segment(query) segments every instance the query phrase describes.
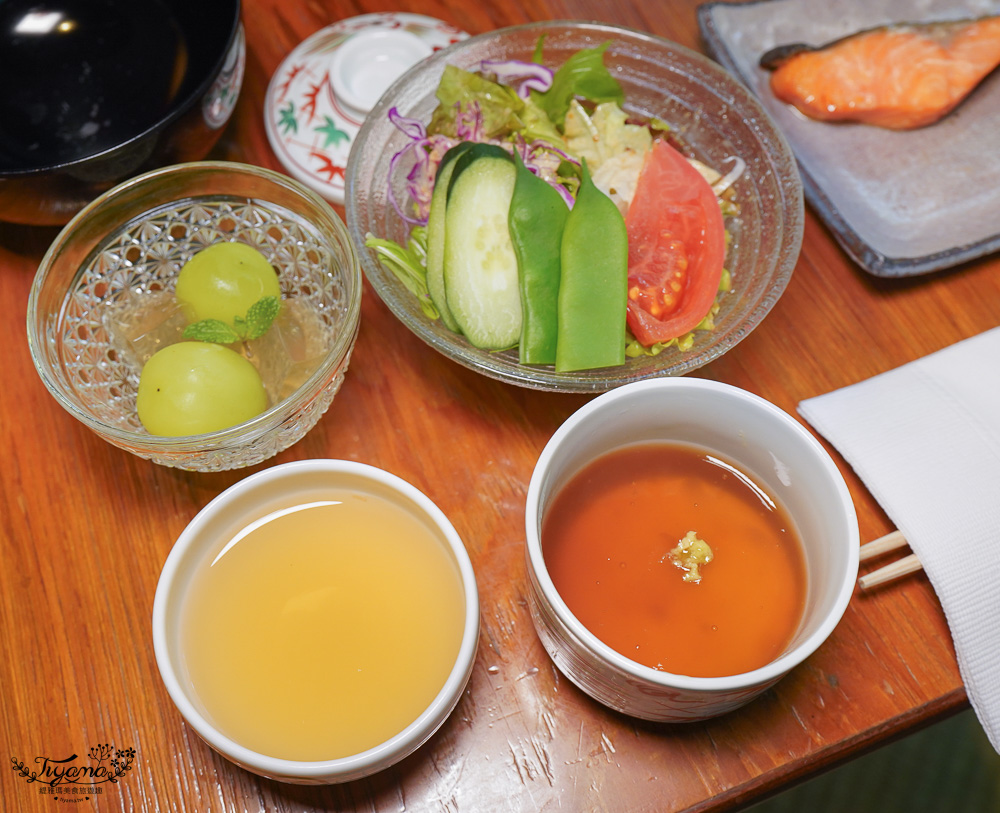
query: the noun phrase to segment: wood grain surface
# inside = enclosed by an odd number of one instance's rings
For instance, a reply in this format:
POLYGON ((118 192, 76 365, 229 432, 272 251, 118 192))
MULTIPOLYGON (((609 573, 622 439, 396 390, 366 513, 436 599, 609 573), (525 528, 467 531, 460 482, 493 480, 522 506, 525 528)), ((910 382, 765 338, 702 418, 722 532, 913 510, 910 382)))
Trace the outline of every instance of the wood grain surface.
MULTIPOLYGON (((456 365, 413 337, 366 288, 360 334, 345 384, 322 421, 303 440, 266 464, 318 457, 346 458, 380 466, 416 484, 444 510, 466 542, 479 580, 483 618, 478 660, 466 694, 445 726, 417 754, 373 778, 335 787, 297 787, 260 779, 219 757, 182 721, 157 676, 149 617, 158 573, 178 533, 208 500, 255 469, 208 475, 165 469, 110 446, 64 412, 44 389, 32 365, 25 335, 26 304, 35 269, 57 230, 0 224, 0 625, 0 731, 5 759, 0 802, 3 811, 60 810, 63 803, 103 811, 520 811, 732 811, 909 731, 967 707, 945 618, 923 574, 855 598, 829 641, 803 665, 749 707, 705 724, 653 725, 614 714, 584 696, 554 668, 535 635, 526 606, 523 531, 525 493, 535 460, 551 434, 588 397, 537 392, 501 384, 456 365), (128 773, 89 798, 56 798, 18 773, 15 763, 82 756, 101 743, 136 751, 128 773)), ((909 281, 880 281, 867 276, 844 255, 819 220, 808 211, 803 250, 787 291, 764 322, 736 348, 695 375, 743 387, 794 413, 797 402, 897 366, 1000 324, 1000 258, 909 281)), ((594 19, 640 28, 700 50, 694 2, 511 0, 502 4, 448 0, 397 3, 320 0, 243 0, 249 59, 242 96, 216 156, 281 169, 265 137, 262 106, 269 78, 286 54, 307 35, 339 19, 371 11, 400 10, 431 14, 472 33, 539 19, 594 19)), ((892 530, 886 517, 852 471, 835 455, 856 502, 863 541, 892 530)))

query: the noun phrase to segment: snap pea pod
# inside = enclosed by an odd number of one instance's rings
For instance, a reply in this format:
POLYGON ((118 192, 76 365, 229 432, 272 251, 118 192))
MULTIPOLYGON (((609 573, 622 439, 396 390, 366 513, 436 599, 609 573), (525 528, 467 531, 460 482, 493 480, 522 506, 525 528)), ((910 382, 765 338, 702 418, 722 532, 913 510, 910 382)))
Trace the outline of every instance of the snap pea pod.
POLYGON ((508 226, 518 265, 522 318, 521 334, 519 344, 519 361, 523 364, 555 364, 556 358, 558 320, 557 305, 561 271, 561 247, 564 228, 570 209, 552 186, 525 166, 519 155, 515 153, 517 172, 508 217, 508 226))
POLYGON ((567 218, 561 243, 561 278, 558 299, 558 324, 556 370, 560 372, 620 365, 624 363, 627 298, 628 246, 625 222, 616 205, 594 185, 584 160, 581 183, 575 203, 567 218))

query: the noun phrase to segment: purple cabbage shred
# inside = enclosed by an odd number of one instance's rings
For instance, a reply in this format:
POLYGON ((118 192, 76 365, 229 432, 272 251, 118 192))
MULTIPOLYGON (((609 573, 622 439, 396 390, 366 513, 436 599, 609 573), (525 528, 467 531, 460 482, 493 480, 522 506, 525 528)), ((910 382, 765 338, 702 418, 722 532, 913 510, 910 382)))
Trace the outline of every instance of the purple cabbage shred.
POLYGON ((480 63, 480 70, 485 73, 493 74, 500 83, 513 87, 520 98, 525 99, 529 98, 531 91, 545 92, 551 87, 554 74, 552 70, 532 62, 517 60, 485 60, 480 63))
MULTIPOLYGON (((477 101, 467 105, 456 104, 455 116, 456 138, 440 134, 428 135, 424 124, 419 120, 402 116, 395 107, 388 112, 389 120, 409 139, 408 143, 391 158, 387 194, 390 203, 402 220, 413 225, 426 225, 429 215, 434 183, 438 167, 445 153, 453 146, 462 141, 498 144, 509 151, 517 151, 526 167, 554 187, 571 208, 576 200, 557 172, 564 161, 578 166, 580 162, 549 142, 539 139, 529 143, 519 136, 513 143, 486 138, 482 111, 477 101), (413 164, 406 175, 405 192, 408 199, 406 206, 398 201, 391 179, 397 177, 399 164, 412 153, 413 164)), ((510 65, 514 63, 484 63, 484 68, 488 65, 510 65)), ((531 66, 533 63, 516 63, 531 66)))

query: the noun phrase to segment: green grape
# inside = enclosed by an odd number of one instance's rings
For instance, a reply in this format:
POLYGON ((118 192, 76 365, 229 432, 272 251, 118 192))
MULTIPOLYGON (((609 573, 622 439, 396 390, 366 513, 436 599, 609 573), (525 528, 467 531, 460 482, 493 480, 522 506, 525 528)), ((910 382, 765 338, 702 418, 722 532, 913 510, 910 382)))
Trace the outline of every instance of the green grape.
POLYGON ((249 420, 267 408, 267 395, 258 371, 246 358, 225 346, 201 342, 180 342, 160 349, 147 361, 142 370, 138 389, 137 408, 139 419, 150 434, 174 437, 201 434, 227 428, 249 420))
POLYGON ((237 318, 243 319, 252 305, 267 296, 280 297, 281 292, 277 274, 265 257, 256 249, 246 244, 237 242, 222 242, 213 244, 198 252, 182 267, 176 283, 176 296, 190 322, 195 322, 207 319, 216 319, 232 326, 237 318))

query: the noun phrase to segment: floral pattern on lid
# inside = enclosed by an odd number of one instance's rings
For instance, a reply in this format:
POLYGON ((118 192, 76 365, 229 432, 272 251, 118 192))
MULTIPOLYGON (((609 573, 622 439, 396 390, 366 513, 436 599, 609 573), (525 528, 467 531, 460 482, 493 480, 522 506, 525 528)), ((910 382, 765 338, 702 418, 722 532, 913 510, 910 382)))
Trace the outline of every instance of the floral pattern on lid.
MULTIPOLYGON (((347 43, 362 35, 380 31, 402 32, 420 40, 434 52, 466 38, 468 34, 442 21, 419 14, 390 12, 367 14, 342 20, 318 31, 306 39, 289 54, 272 77, 265 100, 265 125, 269 141, 281 163, 290 174, 334 203, 344 203, 345 174, 349 154, 365 114, 351 106, 338 96, 335 82, 331 73, 337 52, 347 43)), ((410 66, 400 65, 401 72, 410 66)))

